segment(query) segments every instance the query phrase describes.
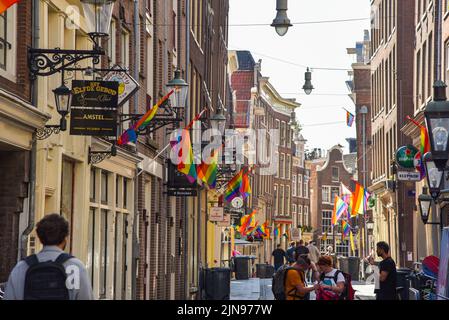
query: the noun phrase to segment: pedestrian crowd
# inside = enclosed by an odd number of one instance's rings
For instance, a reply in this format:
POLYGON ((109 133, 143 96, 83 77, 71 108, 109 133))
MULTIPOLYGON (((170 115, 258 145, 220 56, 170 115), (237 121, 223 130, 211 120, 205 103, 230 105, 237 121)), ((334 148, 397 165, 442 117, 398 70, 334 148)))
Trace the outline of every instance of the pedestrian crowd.
MULTIPOLYGON (((333 249, 330 245, 322 256, 314 241, 308 243, 301 240, 298 242, 291 242, 287 250, 283 250, 281 245, 279 244, 272 254, 272 262, 274 262, 275 272, 273 279, 272 289, 276 300, 310 300, 310 292, 315 292, 316 300, 354 300, 355 295, 355 291, 352 286, 352 280, 350 274, 344 272, 336 268, 333 253, 333 249)), ((373 254, 364 260, 373 265, 378 265, 379 273, 379 283, 376 287, 375 291, 377 300, 397 300, 396 271, 396 267, 395 263, 391 257, 389 246, 386 242, 378 242, 376 246, 376 252, 378 257, 383 258, 380 263, 375 263, 373 254)))

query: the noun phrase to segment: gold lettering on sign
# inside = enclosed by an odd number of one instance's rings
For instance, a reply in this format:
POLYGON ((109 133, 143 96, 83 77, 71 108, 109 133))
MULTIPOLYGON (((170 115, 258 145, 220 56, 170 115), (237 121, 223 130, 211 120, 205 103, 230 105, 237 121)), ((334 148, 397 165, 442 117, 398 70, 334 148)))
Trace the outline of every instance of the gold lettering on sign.
POLYGON ((104 115, 89 114, 85 114, 84 116, 83 114, 83 119, 86 120, 104 120, 104 115))
POLYGON ((87 92, 100 92, 108 94, 114 96, 116 96, 118 92, 115 90, 105 87, 101 86, 99 82, 91 82, 89 85, 80 87, 74 87, 72 90, 74 95, 81 94, 87 92))

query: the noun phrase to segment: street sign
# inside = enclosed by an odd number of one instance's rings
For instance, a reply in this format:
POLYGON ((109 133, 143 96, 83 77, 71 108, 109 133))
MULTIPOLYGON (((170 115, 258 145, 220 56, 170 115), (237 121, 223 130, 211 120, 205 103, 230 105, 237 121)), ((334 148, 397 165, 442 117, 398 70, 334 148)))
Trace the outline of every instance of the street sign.
POLYGON ((72 109, 71 114, 71 119, 70 134, 73 135, 98 136, 110 136, 115 137, 117 133, 117 110, 97 109, 72 109))
POLYGON ((227 227, 231 226, 231 218, 230 214, 225 214, 223 217, 223 221, 217 223, 219 224, 216 224, 220 227, 227 227))
POLYGON ((415 156, 418 152, 418 151, 415 147, 411 145, 406 145, 408 146, 403 146, 397 149, 396 154, 396 162, 400 167, 405 168, 414 168, 415 166, 415 156))
POLYGON ((187 189, 183 190, 177 189, 170 189, 167 191, 167 195, 169 196, 182 197, 196 197, 197 195, 197 190, 193 189, 187 189))
POLYGON ((136 80, 130 75, 126 72, 120 69, 122 68, 116 65, 111 69, 118 69, 109 72, 105 75, 104 80, 111 81, 116 81, 119 83, 118 92, 119 96, 118 97, 118 105, 120 106, 130 99, 135 92, 139 90, 140 86, 136 80))
POLYGON ((398 180, 403 181, 419 181, 421 180, 421 176, 419 172, 415 172, 399 171, 397 174, 398 180))
POLYGON ((74 80, 72 82, 72 100, 71 107, 92 108, 109 108, 116 109, 118 104, 118 94, 119 84, 115 81, 96 81, 74 80))
POLYGON ((224 208, 222 207, 212 207, 210 208, 209 221, 214 222, 222 222, 224 218, 224 208))

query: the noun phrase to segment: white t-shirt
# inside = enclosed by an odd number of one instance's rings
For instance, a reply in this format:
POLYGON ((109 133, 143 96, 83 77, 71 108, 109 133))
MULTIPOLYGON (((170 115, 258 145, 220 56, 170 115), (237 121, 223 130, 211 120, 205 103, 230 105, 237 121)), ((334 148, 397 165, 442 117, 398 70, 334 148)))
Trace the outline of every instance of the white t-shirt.
MULTIPOLYGON (((335 274, 337 271, 337 269, 332 269, 331 271, 325 274, 325 277, 323 281, 320 281, 320 285, 321 284, 332 286, 336 286, 335 279, 334 281, 335 274)), ((340 272, 337 277, 337 283, 344 282, 345 282, 345 279, 342 273, 343 272, 340 272)))

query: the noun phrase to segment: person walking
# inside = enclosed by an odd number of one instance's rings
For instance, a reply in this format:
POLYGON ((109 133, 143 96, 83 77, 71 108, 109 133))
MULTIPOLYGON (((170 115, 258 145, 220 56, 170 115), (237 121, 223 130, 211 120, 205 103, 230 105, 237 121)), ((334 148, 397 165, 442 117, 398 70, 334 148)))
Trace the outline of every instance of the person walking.
POLYGON ((296 244, 295 242, 291 242, 289 247, 286 252, 286 254, 287 262, 291 265, 295 263, 295 254, 296 244))
MULTIPOLYGON (((318 261, 320 256, 320 252, 318 248, 315 246, 315 242, 313 241, 311 241, 307 247, 307 248, 309 251, 308 259, 309 258, 315 265, 318 261)), ((312 273, 310 268, 309 271, 307 273, 307 278, 309 282, 312 282, 313 271, 312 273)))
POLYGON ((343 274, 340 270, 333 268, 333 261, 331 256, 321 256, 317 262, 317 266, 320 272, 320 277, 319 275, 320 283, 319 281, 320 286, 319 291, 317 295, 317 300, 339 300, 340 296, 343 292, 345 288, 345 278, 343 274))
POLYGON ((43 249, 38 253, 32 255, 17 263, 10 275, 6 286, 4 300, 93 300, 93 294, 89 277, 86 269, 81 261, 63 251, 65 249, 69 232, 69 224, 60 214, 51 214, 46 216, 36 224, 36 232, 39 239, 43 245, 43 249))
POLYGON ((309 251, 307 247, 305 246, 304 245, 304 241, 301 239, 298 244, 298 245, 295 250, 295 259, 297 259, 300 257, 308 257, 309 251))
POLYGON ((311 268, 316 268, 307 257, 298 257, 297 261, 290 270, 287 270, 287 274, 285 280, 285 292, 286 300, 310 300, 310 292, 318 290, 319 286, 316 284, 312 287, 307 287, 305 276, 305 272, 311 268))
MULTIPOLYGON (((386 242, 382 241, 376 244, 376 252, 378 256, 382 258, 382 260, 379 264, 379 289, 375 290, 376 294, 376 300, 397 300, 396 285, 397 276, 396 267, 395 261, 391 258, 389 245, 386 242)), ((370 264, 375 265, 374 259, 370 257, 369 262, 370 264)))
POLYGON ((283 264, 284 266, 284 260, 286 257, 286 252, 281 248, 281 244, 278 244, 276 249, 272 252, 272 263, 274 257, 274 266, 276 272, 283 264))

